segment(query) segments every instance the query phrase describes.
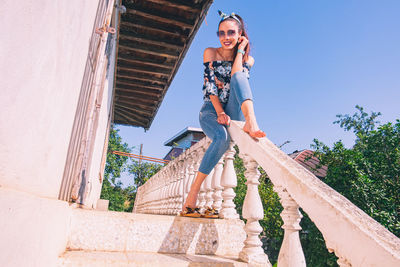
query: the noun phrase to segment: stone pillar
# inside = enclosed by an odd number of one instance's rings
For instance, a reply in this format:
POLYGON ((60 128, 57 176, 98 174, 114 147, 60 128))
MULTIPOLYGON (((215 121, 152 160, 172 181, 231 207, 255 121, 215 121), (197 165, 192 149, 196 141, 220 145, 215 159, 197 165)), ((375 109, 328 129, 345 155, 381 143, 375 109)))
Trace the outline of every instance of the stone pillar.
POLYGON ((285 188, 277 186, 274 188, 280 197, 280 201, 284 209, 281 213, 284 224, 282 227, 284 230, 284 240, 283 240, 278 259, 278 265, 284 267, 289 267, 293 266, 306 267, 305 259, 300 241, 299 234, 300 229, 301 231, 300 223, 302 216, 299 210, 299 206, 298 205, 289 194, 285 188))
MULTIPOLYGON (((263 208, 260 196, 258 190, 259 181, 258 180, 260 175, 257 162, 247 155, 243 155, 243 161, 246 168, 245 174, 246 180, 247 190, 243 205, 242 215, 247 221, 245 229, 247 237, 244 243, 245 245, 241 252, 239 254, 240 259, 251 264, 269 266, 271 266, 269 260, 262 247, 262 243, 259 238, 259 234, 263 231, 258 221, 264 218, 263 208)), ((282 266, 278 263, 280 267, 282 266)))
POLYGON ((215 167, 206 178, 204 182, 205 185, 204 186, 206 191, 205 200, 205 207, 212 207, 213 201, 213 191, 214 191, 212 187, 212 180, 214 175, 215 169, 215 167))
POLYGON ((221 178, 223 170, 223 157, 221 157, 221 158, 214 168, 214 174, 212 178, 212 187, 214 190, 214 192, 212 196, 213 198, 213 203, 212 208, 213 208, 218 211, 220 211, 222 206, 222 199, 223 201, 222 195, 222 191, 223 187, 221 185, 221 178))
POLYGON ((221 180, 221 184, 224 189, 222 193, 223 200, 222 207, 220 214, 220 218, 232 219, 236 219, 240 216, 237 214, 233 200, 236 194, 234 192, 233 188, 237 186, 237 177, 234 168, 233 160, 234 160, 235 151, 233 147, 235 143, 231 142, 229 148, 225 154, 225 165, 222 174, 221 180))

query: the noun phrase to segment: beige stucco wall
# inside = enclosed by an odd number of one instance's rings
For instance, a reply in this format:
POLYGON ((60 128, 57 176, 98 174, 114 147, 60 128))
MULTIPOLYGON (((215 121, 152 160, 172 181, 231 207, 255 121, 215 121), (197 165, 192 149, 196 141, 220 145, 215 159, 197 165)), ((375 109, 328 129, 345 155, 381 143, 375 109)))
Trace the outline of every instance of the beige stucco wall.
POLYGON ((67 202, 48 198, 38 197, 28 193, 0 187, 0 266, 15 267, 50 267, 57 266, 58 256, 65 251, 69 233, 71 217, 71 209, 67 202))
POLYGON ((75 0, 61 1, 45 0, 27 1, 2 0, 0 4, 0 24, 3 30, 0 40, 0 67, 1 79, 0 102, 0 186, 32 193, 38 196, 57 198, 62 178, 69 141, 88 51, 89 41, 91 35, 98 4, 98 0, 75 0))

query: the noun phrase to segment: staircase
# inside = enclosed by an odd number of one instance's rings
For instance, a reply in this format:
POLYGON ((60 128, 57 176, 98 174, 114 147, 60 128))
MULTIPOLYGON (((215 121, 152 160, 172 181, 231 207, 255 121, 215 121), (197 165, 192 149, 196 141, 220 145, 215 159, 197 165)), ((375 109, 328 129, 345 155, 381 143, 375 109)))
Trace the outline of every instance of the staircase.
POLYGON ((67 250, 59 257, 59 266, 71 267, 80 266, 163 266, 247 266, 247 264, 238 260, 238 255, 243 246, 246 235, 243 229, 244 223, 237 219, 229 220, 181 217, 173 216, 127 213, 122 212, 87 210, 78 208, 72 208, 67 250))
POLYGON ((243 122, 232 121, 228 130, 232 139, 238 147, 246 169, 245 173, 247 190, 242 209, 242 216, 247 220, 245 225, 239 218, 233 200, 235 196, 234 189, 237 181, 233 163, 234 154, 233 143, 203 183, 200 190, 197 205, 201 207, 211 206, 220 211, 221 219, 188 218, 174 216, 180 209, 188 193, 201 159, 210 142, 206 137, 168 164, 138 189, 135 201, 134 213, 72 209, 67 249, 59 258, 59 266, 217 266, 272 266, 262 248, 259 235, 262 230, 259 222, 264 216, 260 196, 258 192, 259 176, 258 166, 262 166, 273 184, 283 207, 282 213, 284 236, 278 259, 278 267, 304 267, 306 264, 299 237, 301 215, 299 208, 304 210, 322 233, 328 250, 337 254, 339 267, 400 266, 400 239, 370 217, 344 197, 324 183, 284 153, 266 138, 255 141, 242 130, 243 122))

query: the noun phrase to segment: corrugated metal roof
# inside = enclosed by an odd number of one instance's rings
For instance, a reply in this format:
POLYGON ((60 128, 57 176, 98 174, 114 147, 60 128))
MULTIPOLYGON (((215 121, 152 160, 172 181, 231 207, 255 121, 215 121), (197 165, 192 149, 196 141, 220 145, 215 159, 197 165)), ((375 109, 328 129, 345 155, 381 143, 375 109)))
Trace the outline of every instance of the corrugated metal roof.
POLYGON ((114 123, 149 128, 167 91, 169 86, 177 71, 190 45, 208 10, 213 1, 207 0, 123 0, 122 5, 126 6, 126 13, 121 15, 119 30, 117 63, 114 106, 114 123))

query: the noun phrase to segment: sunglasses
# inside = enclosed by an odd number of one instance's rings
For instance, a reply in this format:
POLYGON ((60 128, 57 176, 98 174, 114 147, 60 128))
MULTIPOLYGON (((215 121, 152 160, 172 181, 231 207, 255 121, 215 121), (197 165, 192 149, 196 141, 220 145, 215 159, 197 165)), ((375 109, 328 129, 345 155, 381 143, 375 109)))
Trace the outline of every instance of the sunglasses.
MULTIPOLYGON (((226 34, 225 31, 217 31, 217 36, 221 38, 224 38, 226 34)), ((231 37, 235 35, 236 33, 236 31, 234 30, 228 30, 227 32, 227 36, 231 37)))

